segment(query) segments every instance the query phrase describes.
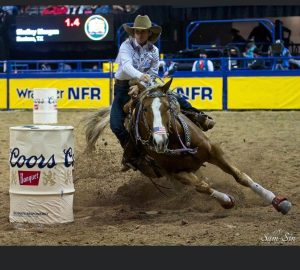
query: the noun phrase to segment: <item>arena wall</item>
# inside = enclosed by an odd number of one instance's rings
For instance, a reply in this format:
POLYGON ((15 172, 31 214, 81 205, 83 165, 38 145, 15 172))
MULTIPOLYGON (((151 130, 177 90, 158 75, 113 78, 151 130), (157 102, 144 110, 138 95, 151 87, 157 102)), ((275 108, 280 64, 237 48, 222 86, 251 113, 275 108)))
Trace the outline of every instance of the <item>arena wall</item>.
MULTIPOLYGON (((196 72, 176 72, 171 86, 174 91, 185 96, 191 102, 194 107, 206 110, 238 110, 261 109, 286 110, 300 109, 300 72, 297 70, 290 71, 224 72, 220 71, 200 73, 196 72)), ((13 74, 5 79, 5 76, 0 77, 0 109, 31 109, 33 106, 33 88, 58 88, 58 109, 85 109, 105 107, 111 105, 113 94, 113 74, 97 72, 93 74, 89 73, 71 72, 73 73, 66 73, 46 75, 42 73, 30 74, 13 74)))

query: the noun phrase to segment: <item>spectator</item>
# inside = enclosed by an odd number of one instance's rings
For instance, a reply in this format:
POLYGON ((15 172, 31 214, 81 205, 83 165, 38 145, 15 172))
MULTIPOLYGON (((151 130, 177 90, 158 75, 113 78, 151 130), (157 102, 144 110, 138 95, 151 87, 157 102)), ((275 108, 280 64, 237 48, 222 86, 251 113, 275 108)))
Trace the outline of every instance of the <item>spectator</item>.
POLYGON ((69 5, 67 6, 68 8, 67 14, 72 14, 72 15, 76 14, 79 7, 75 5, 69 5))
POLYGON ((192 70, 193 72, 198 71, 214 71, 214 66, 212 62, 212 61, 207 59, 207 52, 206 54, 205 50, 201 50, 199 56, 200 59, 194 62, 193 65, 192 70))
POLYGON ((66 6, 59 5, 57 6, 49 6, 45 8, 42 12, 42 15, 56 15, 67 14, 68 12, 68 7, 66 6))
POLYGON ((244 57, 249 58, 254 58, 254 53, 253 53, 256 48, 257 48, 254 42, 249 42, 246 46, 246 50, 243 54, 244 57))
POLYGON ((17 15, 19 12, 19 7, 17 6, 2 6, 2 10, 6 12, 10 15, 17 15))
POLYGON ((238 29, 234 28, 232 28, 231 31, 232 38, 231 42, 236 43, 246 43, 246 39, 239 34, 241 32, 238 29))
POLYGON ((44 62, 46 63, 42 63, 41 66, 41 70, 46 71, 51 71, 51 67, 48 63, 44 62))
POLYGON ((248 39, 249 40, 253 40, 258 47, 261 48, 261 51, 267 51, 269 46, 272 42, 272 37, 270 31, 261 23, 259 23, 258 26, 254 27, 254 28, 250 33, 248 39))
POLYGON ((111 13, 112 10, 110 6, 108 5, 100 5, 102 6, 98 6, 95 11, 95 14, 106 14, 111 13))
POLYGON ((85 12, 89 10, 90 10, 91 6, 87 5, 80 5, 79 9, 78 10, 78 14, 87 14, 85 12))
POLYGON ((278 40, 283 40, 285 47, 289 48, 288 47, 290 43, 291 30, 283 25, 283 22, 281 20, 277 19, 276 21, 275 19, 275 39, 278 40), (287 35, 284 34, 286 33, 287 35))
POLYGON ((231 31, 231 37, 232 35, 231 43, 234 43, 234 47, 235 45, 240 51, 244 51, 246 42, 246 39, 239 34, 241 32, 237 29, 236 28, 232 28, 231 31))
POLYGON ((276 59, 274 59, 273 68, 271 69, 276 70, 288 70, 289 68, 289 59, 287 58, 279 58, 282 57, 290 57, 291 55, 289 51, 284 45, 283 41, 281 40, 276 40, 275 44, 271 45, 269 52, 269 54, 273 57, 280 57, 276 59))
POLYGON ((124 8, 122 6, 118 5, 112 5, 112 12, 115 13, 123 13, 124 12, 124 8))
POLYGON ((135 5, 125 5, 124 7, 124 11, 127 13, 133 14, 134 13, 138 10, 139 6, 135 5))
POLYGON ((167 62, 163 61, 159 61, 162 62, 163 62, 163 73, 164 71, 163 77, 166 78, 164 77, 169 77, 173 75, 178 68, 178 63, 171 61, 173 60, 168 60, 167 62))
POLYGON ((240 67, 243 61, 236 59, 239 58, 242 56, 238 47, 234 46, 235 47, 228 47, 226 51, 224 56, 227 56, 228 58, 228 68, 229 70, 236 69, 240 67))
POLYGON ((70 65, 66 63, 59 63, 58 68, 58 70, 59 72, 72 71, 72 69, 71 65, 70 65))
POLYGON ((255 48, 253 52, 253 53, 255 60, 251 63, 250 63, 248 67, 251 69, 263 69, 267 68, 265 66, 265 61, 264 61, 258 48, 255 48))

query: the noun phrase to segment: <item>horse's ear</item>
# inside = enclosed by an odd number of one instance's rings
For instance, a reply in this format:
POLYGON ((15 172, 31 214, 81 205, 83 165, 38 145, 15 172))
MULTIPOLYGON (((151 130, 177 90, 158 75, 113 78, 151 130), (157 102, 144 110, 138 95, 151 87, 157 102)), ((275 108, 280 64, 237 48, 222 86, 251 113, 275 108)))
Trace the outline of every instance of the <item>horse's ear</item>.
POLYGON ((172 83, 173 78, 170 79, 170 80, 161 87, 162 92, 166 93, 170 88, 171 83, 172 83))

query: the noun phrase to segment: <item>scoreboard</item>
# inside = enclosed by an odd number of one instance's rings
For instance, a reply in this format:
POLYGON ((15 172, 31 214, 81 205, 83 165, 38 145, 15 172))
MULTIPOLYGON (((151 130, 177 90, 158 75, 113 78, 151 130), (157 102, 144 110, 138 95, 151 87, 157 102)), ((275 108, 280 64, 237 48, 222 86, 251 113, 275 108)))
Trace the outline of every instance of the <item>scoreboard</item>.
POLYGON ((114 41, 113 17, 110 14, 106 15, 55 15, 23 16, 17 16, 16 20, 15 41, 19 43, 33 43, 56 42, 77 42, 84 41, 82 42, 91 41, 95 42, 104 41, 114 41))

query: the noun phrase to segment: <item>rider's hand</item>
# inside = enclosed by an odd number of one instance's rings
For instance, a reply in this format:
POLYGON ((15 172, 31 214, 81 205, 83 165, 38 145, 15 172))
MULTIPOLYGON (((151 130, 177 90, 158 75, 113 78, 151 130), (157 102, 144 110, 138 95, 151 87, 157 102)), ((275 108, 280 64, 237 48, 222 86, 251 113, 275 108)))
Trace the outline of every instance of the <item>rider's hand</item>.
POLYGON ((128 93, 130 96, 136 98, 139 93, 139 89, 137 85, 134 85, 129 88, 130 90, 128 93))
POLYGON ((141 81, 145 82, 149 82, 151 78, 148 74, 142 74, 142 76, 140 78, 141 81))
POLYGON ((163 76, 163 78, 165 78, 169 76, 169 75, 168 71, 166 71, 163 76))

